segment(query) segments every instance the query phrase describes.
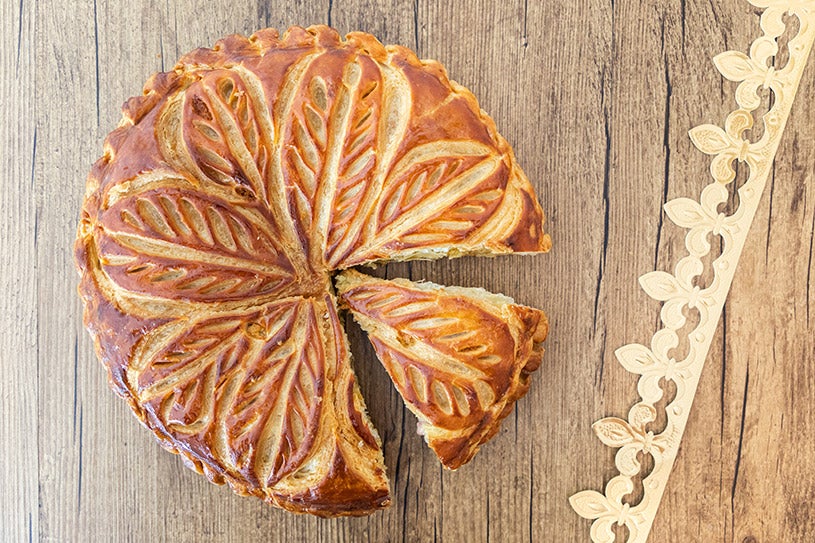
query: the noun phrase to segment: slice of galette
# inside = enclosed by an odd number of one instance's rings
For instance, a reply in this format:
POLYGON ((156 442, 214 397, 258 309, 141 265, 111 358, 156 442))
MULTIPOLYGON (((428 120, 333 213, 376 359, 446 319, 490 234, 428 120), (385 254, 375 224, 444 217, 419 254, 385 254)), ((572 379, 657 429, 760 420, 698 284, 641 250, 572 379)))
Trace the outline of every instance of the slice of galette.
POLYGON ((543 352, 541 344, 548 334, 548 320, 542 311, 519 305, 506 296, 493 294, 479 288, 445 287, 429 282, 416 283, 404 279, 384 280, 347 270, 337 277, 336 284, 341 305, 349 310, 368 336, 377 354, 407 406, 419 419, 419 430, 446 468, 455 469, 469 461, 483 444, 497 433, 501 420, 511 412, 516 401, 527 393, 531 373, 538 368, 543 352))

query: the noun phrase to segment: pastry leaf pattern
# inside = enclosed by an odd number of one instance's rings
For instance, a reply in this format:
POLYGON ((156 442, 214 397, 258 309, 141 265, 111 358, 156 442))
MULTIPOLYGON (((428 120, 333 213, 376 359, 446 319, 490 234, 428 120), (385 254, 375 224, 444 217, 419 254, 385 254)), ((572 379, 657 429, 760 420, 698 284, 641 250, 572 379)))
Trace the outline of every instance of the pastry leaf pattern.
POLYGON ((369 219, 369 236, 352 251, 344 262, 338 263, 342 267, 388 258, 399 258, 401 253, 408 253, 412 250, 430 250, 440 245, 449 249, 459 246, 496 211, 498 202, 504 191, 498 176, 493 176, 501 167, 501 159, 488 147, 470 142, 441 141, 416 147, 397 163, 384 183, 375 211, 369 219))
POLYGON ((266 179, 269 174, 271 154, 271 139, 273 135, 268 130, 269 123, 256 78, 230 70, 214 70, 189 87, 184 98, 184 117, 190 121, 184 124, 184 139, 196 167, 194 171, 205 181, 214 182, 234 188, 235 192, 247 198, 266 200, 266 179))
POLYGON ((373 280, 340 292, 341 301, 349 307, 354 317, 368 334, 378 354, 399 390, 410 406, 419 412, 424 420, 436 426, 460 427, 463 419, 469 426, 481 419, 483 412, 490 409, 499 395, 508 387, 509 382, 492 384, 488 368, 503 361, 496 353, 514 349, 514 342, 506 325, 473 304, 462 308, 463 299, 456 299, 456 308, 440 306, 437 293, 420 291, 399 283, 373 280), (483 329, 498 328, 492 337, 484 338, 483 329))
POLYGON ((260 208, 235 206, 200 191, 169 189, 165 188, 134 192, 118 200, 102 213, 98 238, 102 268, 116 283, 126 289, 155 296, 206 301, 239 299, 290 291, 296 274, 276 239, 267 214, 260 208))
POLYGON ((128 370, 128 381, 140 403, 154 414, 164 428, 182 437, 187 445, 203 454, 208 451, 224 470, 269 487, 293 471, 305 457, 317 431, 324 391, 324 356, 314 308, 311 302, 295 297, 248 312, 172 322, 151 332, 136 347, 136 354, 128 370))
POLYGON ((580 516, 593 521, 589 535, 595 543, 616 541, 613 525, 625 526, 628 530, 627 543, 644 543, 648 537, 680 445, 699 380, 749 230, 763 193, 802 74, 815 40, 815 3, 810 0, 750 0, 751 4, 764 9, 760 19, 763 35, 754 41, 749 54, 731 51, 718 55, 713 62, 725 78, 739 83, 734 96, 739 107, 728 116, 723 127, 703 125, 690 130, 690 138, 700 151, 713 156, 710 169, 713 180, 702 192, 699 202, 683 197, 665 203, 665 213, 676 225, 687 230, 685 244, 689 254, 678 261, 673 272, 655 271, 644 274, 639 282, 650 298, 662 302, 661 327, 653 336, 649 347, 635 343, 618 348, 616 356, 626 370, 639 376, 637 389, 641 399, 631 408, 627 420, 608 416, 592 426, 601 443, 618 449, 615 461, 619 474, 610 480, 603 493, 592 490, 581 491, 569 498, 572 507, 580 516), (738 190, 739 207, 729 216, 718 211, 730 196, 735 175, 734 162, 744 163, 749 170, 749 178, 738 190), (788 27, 785 17, 797 18, 799 31, 786 43, 791 55, 786 65, 778 69, 769 62, 779 50, 779 39, 788 27), (758 91, 769 88, 774 98, 768 112, 760 118, 764 129, 761 139, 750 141, 744 134, 753 127, 762 99, 758 91), (659 433, 648 428, 658 417, 657 405, 663 397, 662 380, 674 383, 677 393, 664 409, 667 422, 659 433), (712 251, 711 238, 723 241, 721 255, 712 260, 713 281, 701 289, 695 281, 705 270, 704 258, 712 251), (637 477, 642 477, 643 497, 638 503, 629 499, 637 477), (698 312, 699 320, 692 330, 684 330, 687 311, 698 312), (644 477, 640 457, 651 455, 654 468, 644 477), (681 338, 688 344, 681 357, 675 354, 681 338))

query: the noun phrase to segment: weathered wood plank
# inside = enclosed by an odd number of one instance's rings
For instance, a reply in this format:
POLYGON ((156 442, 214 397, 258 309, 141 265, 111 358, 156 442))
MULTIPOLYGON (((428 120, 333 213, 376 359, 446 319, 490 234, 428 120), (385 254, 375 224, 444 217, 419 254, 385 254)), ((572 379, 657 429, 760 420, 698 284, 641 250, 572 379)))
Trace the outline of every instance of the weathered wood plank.
MULTIPOLYGON (((589 524, 570 511, 567 496, 606 481, 613 473, 613 452, 594 439, 589 425, 601 416, 625 414, 635 398, 635 380, 618 366, 612 352, 624 343, 648 340, 656 325, 658 308, 635 284, 642 272, 672 267, 683 251, 683 233, 660 214, 664 200, 679 196, 696 197, 707 180, 708 159, 693 149, 685 132, 696 124, 721 121, 733 106, 733 86, 720 80, 709 59, 727 48, 745 50, 758 31, 756 11, 741 0, 530 2, 524 0, 449 2, 421 0, 303 0, 298 2, 170 0, 72 1, 56 11, 49 2, 4 3, 1 107, 5 190, 0 198, 1 254, 11 274, 1 274, 3 332, 0 347, 3 374, 12 377, 0 386, 2 477, 0 539, 85 540, 264 541, 586 541, 589 524), (363 30, 443 62, 452 78, 471 88, 512 145, 547 210, 555 247, 550 255, 389 265, 375 273, 484 287, 548 311, 552 328, 544 363, 529 394, 473 462, 457 472, 444 472, 415 431, 415 418, 405 410, 359 328, 349 326, 357 373, 372 417, 381 434, 394 492, 394 506, 369 518, 326 521, 285 513, 211 485, 162 450, 111 392, 82 327, 71 249, 86 172, 101 150, 101 140, 118 122, 119 106, 153 72, 171 67, 180 54, 230 33, 328 22, 343 32, 363 30)), ((701 383, 687 434, 653 532, 652 541, 804 541, 815 529, 812 511, 815 421, 809 405, 815 385, 811 276, 815 209, 813 192, 815 67, 810 66, 778 157, 774 177, 756 221, 701 383)))
POLYGON ((3 267, 0 279, 0 372, 4 376, 0 381, 0 459, 0 541, 29 541, 39 536, 38 498, 37 423, 38 384, 37 379, 38 354, 36 309, 37 303, 37 283, 31 279, 37 275, 37 236, 40 218, 35 180, 35 163, 41 158, 37 156, 37 123, 32 111, 34 102, 31 90, 34 85, 34 43, 35 21, 32 2, 3 2, 0 8, 0 75, 0 147, 0 173, 3 189, 0 195, 0 215, 3 219, 3 227, 0 233, 0 257, 3 267))

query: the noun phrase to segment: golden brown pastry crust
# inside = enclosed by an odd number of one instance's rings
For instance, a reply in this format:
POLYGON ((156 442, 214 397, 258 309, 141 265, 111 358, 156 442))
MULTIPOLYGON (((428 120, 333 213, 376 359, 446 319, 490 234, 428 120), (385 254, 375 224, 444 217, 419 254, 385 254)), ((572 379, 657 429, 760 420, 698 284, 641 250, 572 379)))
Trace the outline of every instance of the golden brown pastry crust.
POLYGON ((368 34, 351 33, 342 41, 333 29, 292 27, 282 36, 269 28, 250 37, 232 36, 184 56, 172 72, 156 74, 147 82, 143 94, 124 103, 122 124, 105 139, 105 152, 90 172, 75 249, 86 323, 114 389, 167 449, 180 454, 186 464, 215 482, 289 510, 328 516, 366 514, 390 503, 378 436, 371 426, 350 365, 350 355, 330 285, 330 271, 382 260, 547 251, 550 243, 535 195, 508 146, 470 92, 451 81, 437 61, 421 61, 406 48, 382 45, 368 34))
POLYGON ((419 420, 419 430, 446 467, 456 469, 470 460, 481 446, 498 431, 501 420, 511 412, 515 402, 528 392, 530 374, 539 367, 543 351, 542 344, 548 332, 548 322, 543 311, 514 304, 511 299, 478 289, 440 286, 432 283, 414 283, 404 279, 386 280, 368 276, 349 270, 337 277, 337 288, 341 305, 349 310, 366 333, 403 399, 419 420))

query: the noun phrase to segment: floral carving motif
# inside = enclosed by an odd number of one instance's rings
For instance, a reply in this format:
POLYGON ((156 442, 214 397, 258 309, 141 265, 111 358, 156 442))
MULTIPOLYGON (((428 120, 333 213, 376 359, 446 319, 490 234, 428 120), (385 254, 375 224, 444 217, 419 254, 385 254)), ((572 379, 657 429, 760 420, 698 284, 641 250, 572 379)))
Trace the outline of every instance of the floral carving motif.
POLYGON ((596 422, 592 428, 605 445, 617 448, 616 466, 620 474, 609 481, 604 493, 588 490, 573 495, 569 501, 579 516, 593 520, 590 536, 595 543, 615 542, 613 527, 617 523, 628 528, 628 543, 646 542, 675 459, 699 379, 742 249, 770 171, 797 88, 815 39, 815 3, 811 0, 749 0, 753 5, 764 8, 761 18, 762 36, 753 42, 749 55, 732 51, 720 54, 713 61, 724 78, 740 83, 735 96, 739 108, 728 116, 723 129, 713 125, 702 125, 690 131, 691 140, 703 152, 714 156, 710 170, 714 181, 702 191, 699 202, 686 198, 679 198, 665 203, 665 212, 675 224, 688 230, 684 241, 689 255, 679 260, 673 274, 661 271, 650 272, 640 277, 640 284, 650 297, 663 303, 660 315, 663 326, 652 338, 650 348, 637 344, 627 345, 616 350, 617 358, 626 370, 639 376, 638 389, 641 399, 631 410, 627 420, 611 417, 596 422), (734 213, 727 215, 718 210, 730 194, 728 187, 735 178, 734 161, 744 162, 749 169, 749 178, 738 191, 740 205, 734 213), (785 15, 796 17, 799 23, 798 34, 788 41, 790 59, 782 69, 775 69, 770 61, 778 52, 778 39, 786 30, 785 15), (768 113, 762 117, 765 132, 755 143, 745 139, 744 133, 753 127, 755 110, 761 106, 761 89, 772 91, 775 100, 768 113), (663 431, 653 432, 645 428, 657 418, 656 404, 663 398, 662 379, 676 384, 676 395, 665 408, 667 421, 663 431), (711 251, 710 236, 718 236, 724 241, 722 254, 712 262, 713 281, 703 288, 695 284, 705 269, 703 260, 711 251), (653 456, 654 468, 643 479, 643 497, 639 503, 631 504, 624 498, 634 490, 634 479, 643 475, 638 457, 643 453, 653 456), (678 360, 673 357, 686 321, 685 310, 698 310, 699 322, 687 335, 688 352, 678 360))

